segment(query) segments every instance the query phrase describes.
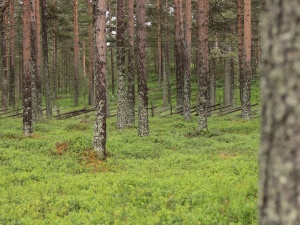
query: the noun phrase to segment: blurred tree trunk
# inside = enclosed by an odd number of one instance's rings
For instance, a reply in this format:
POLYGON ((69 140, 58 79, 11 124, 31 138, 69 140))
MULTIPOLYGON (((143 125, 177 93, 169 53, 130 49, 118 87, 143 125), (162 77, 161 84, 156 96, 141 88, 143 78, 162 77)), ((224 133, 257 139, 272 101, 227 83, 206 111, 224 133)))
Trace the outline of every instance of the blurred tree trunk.
POLYGON ((41 0, 41 12, 42 32, 42 37, 43 55, 44 79, 45 85, 45 89, 46 109, 46 116, 48 119, 52 118, 52 111, 51 92, 51 88, 49 72, 48 57, 48 38, 47 31, 48 33, 47 16, 47 10, 46 12, 47 4, 47 0, 41 0))
POLYGON ((299 205, 300 194, 299 190, 300 186, 300 141, 299 137, 300 129, 300 94, 299 96, 300 87, 299 66, 298 66, 300 54, 299 43, 299 38, 300 2, 284 0, 280 1, 266 0, 263 13, 263 39, 262 78, 262 96, 263 100, 262 127, 260 158, 259 212, 258 225, 291 225, 300 224, 300 203, 299 205))
POLYGON ((139 102, 138 113, 138 136, 145 136, 149 135, 148 116, 148 100, 147 85, 146 62, 146 31, 145 22, 146 14, 146 10, 145 6, 146 4, 145 0, 139 0, 136 5, 137 11, 137 32, 138 64, 138 98, 139 102))
POLYGON ((184 32, 185 36, 184 45, 184 75, 184 98, 183 104, 184 102, 183 111, 183 115, 185 119, 190 120, 191 118, 190 102, 191 96, 191 78, 190 80, 191 74, 191 38, 192 32, 191 34, 192 28, 192 13, 191 0, 186 0, 185 3, 185 10, 184 8, 185 16, 185 20, 184 32))
MULTIPOLYGON (((224 92, 223 96, 224 96, 223 102, 224 106, 226 106, 230 105, 231 101, 231 94, 230 96, 231 88, 231 84, 230 67, 230 57, 227 55, 225 58, 225 65, 224 88, 224 92)), ((227 49, 227 54, 230 54, 231 50, 231 46, 228 46, 227 49)))
POLYGON ((74 0, 74 106, 78 106, 79 96, 79 67, 78 69, 79 61, 79 38, 78 19, 78 0, 74 0))
POLYGON ((199 119, 198 124, 198 128, 200 132, 206 128, 207 128, 207 114, 208 98, 209 76, 209 71, 208 48, 208 0, 198 0, 198 41, 199 39, 198 46, 198 59, 199 69, 198 86, 199 90, 198 97, 198 107, 197 107, 199 119))
POLYGON ((132 127, 135 123, 135 73, 134 60, 135 62, 134 49, 134 0, 128 0, 128 17, 127 15, 128 21, 128 43, 129 47, 128 52, 128 93, 127 91, 128 96, 127 98, 128 102, 127 125, 132 127))
POLYGON ((118 98, 117 119, 117 123, 116 125, 117 129, 122 129, 126 128, 126 114, 127 110, 126 103, 126 84, 125 63, 125 57, 126 53, 125 48, 125 20, 124 5, 124 1, 122 0, 117 0, 117 59, 118 81, 118 98))
POLYGON ((9 86, 9 105, 15 108, 15 55, 14 57, 15 51, 15 22, 14 18, 15 12, 14 8, 15 2, 14 0, 11 0, 10 5, 10 40, 9 38, 10 44, 10 67, 9 86))
POLYGON ((107 98, 106 81, 106 75, 107 71, 106 66, 106 0, 94 0, 94 12, 93 10, 94 18, 95 42, 95 75, 94 79, 95 87, 95 116, 94 137, 93 141, 94 149, 100 159, 106 159, 106 140, 107 136, 106 125, 106 102, 107 98))
POLYGON ((31 74, 32 70, 31 61, 31 31, 30 8, 30 0, 23 0, 23 77, 23 131, 25 136, 31 136, 33 132, 32 127, 32 112, 31 81, 31 74))
POLYGON ((252 37, 251 32, 251 0, 245 0, 244 3, 244 49, 245 53, 244 62, 244 69, 243 74, 242 91, 243 95, 242 96, 242 115, 243 119, 248 120, 250 119, 251 113, 251 76, 252 72, 251 61, 251 41, 252 37))

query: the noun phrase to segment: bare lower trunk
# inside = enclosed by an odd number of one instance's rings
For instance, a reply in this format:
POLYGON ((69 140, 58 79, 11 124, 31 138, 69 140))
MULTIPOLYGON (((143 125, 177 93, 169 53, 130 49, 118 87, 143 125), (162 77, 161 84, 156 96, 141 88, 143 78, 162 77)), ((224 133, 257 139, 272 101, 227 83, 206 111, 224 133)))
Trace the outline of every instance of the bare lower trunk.
POLYGON ((9 105, 15 108, 15 61, 14 63, 15 57, 15 34, 15 27, 14 16, 15 12, 14 7, 14 1, 12 1, 10 5, 10 66, 9 89, 9 105))
POLYGON ((79 39, 78 20, 78 0, 74 0, 74 106, 78 106, 79 96, 79 67, 78 69, 79 61, 79 39))

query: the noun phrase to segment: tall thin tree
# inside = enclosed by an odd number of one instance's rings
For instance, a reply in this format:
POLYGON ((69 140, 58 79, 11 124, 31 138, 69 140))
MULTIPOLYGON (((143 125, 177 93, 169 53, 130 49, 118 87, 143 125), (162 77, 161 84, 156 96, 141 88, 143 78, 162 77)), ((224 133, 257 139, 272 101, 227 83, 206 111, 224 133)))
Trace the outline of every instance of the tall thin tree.
POLYGON ((129 126, 133 126, 135 123, 135 72, 134 74, 135 69, 134 62, 135 62, 134 49, 134 0, 128 0, 128 17, 127 15, 128 21, 127 20, 128 30, 128 79, 128 83, 127 98, 128 102, 127 103, 128 109, 127 118, 126 118, 128 127, 129 126))
POLYGON ((106 0, 94 0, 93 14, 94 18, 95 42, 95 74, 94 78, 95 88, 95 114, 94 137, 93 142, 95 151, 100 159, 106 159, 106 140, 107 136, 106 123, 106 102, 107 98, 106 81, 106 75, 107 71, 106 66, 106 0))
POLYGON ((185 39, 184 40, 184 84, 183 97, 184 95, 183 102, 184 106, 183 107, 183 114, 184 118, 188 120, 191 119, 190 101, 191 87, 191 83, 190 79, 191 73, 191 49, 192 19, 192 13, 191 0, 186 0, 185 2, 184 15, 185 19, 184 34, 185 39))
POLYGON ((243 73, 242 92, 242 116, 245 120, 249 120, 251 115, 251 76, 252 72, 251 61, 251 42, 252 38, 251 31, 251 0, 245 0, 244 3, 244 56, 244 69, 243 73))
POLYGON ((207 128, 207 115, 208 97, 209 75, 209 71, 208 48, 208 0, 198 0, 198 58, 199 62, 197 63, 201 66, 198 66, 199 71, 198 72, 199 75, 198 80, 198 89, 199 87, 198 95, 198 107, 197 107, 199 119, 198 124, 198 129, 201 131, 207 128))
POLYGON ((48 119, 52 118, 52 110, 51 91, 50 76, 49 72, 48 55, 48 38, 47 31, 48 33, 47 14, 47 9, 46 11, 47 5, 47 0, 41 0, 41 12, 42 32, 42 37, 43 57, 43 69, 45 88, 44 87, 45 91, 46 111, 46 116, 48 119))
POLYGON ((145 25, 146 11, 146 4, 145 0, 139 0, 136 5, 137 11, 137 32, 138 64, 138 98, 139 102, 138 109, 138 136, 145 136, 149 135, 148 116, 148 109, 147 111, 148 103, 147 83, 146 68, 146 29, 145 25))
POLYGON ((126 105, 126 89, 125 58, 126 54, 125 47, 125 21, 124 4, 124 0, 117 0, 117 59, 118 81, 118 94, 117 98, 118 98, 117 118, 117 122, 116 127, 119 129, 124 129, 126 126, 126 114, 127 110, 126 105))
MULTIPOLYGON (((94 106, 94 78, 93 62, 94 56, 93 58, 94 53, 94 49, 93 36, 93 25, 94 24, 90 23, 88 29, 88 36, 89 54, 89 63, 88 67, 89 93, 89 105, 94 106)), ((87 0, 88 12, 89 15, 92 19, 92 11, 91 4, 90 0, 87 0)))
POLYGON ((74 0, 74 6, 73 10, 74 14, 74 106, 78 106, 79 98, 79 67, 78 69, 79 61, 79 36, 78 17, 78 0, 74 0))
POLYGON ((9 86, 9 105, 13 107, 15 107, 15 54, 14 56, 15 52, 15 21, 14 16, 15 18, 15 2, 16 1, 12 0, 10 2, 10 67, 9 86))
POLYGON ((31 32, 30 9, 30 0, 23 0, 23 17, 22 15, 23 21, 23 131, 25 136, 31 136, 33 132, 32 127, 32 107, 31 86, 31 74, 32 70, 31 61, 31 37, 30 39, 31 32))

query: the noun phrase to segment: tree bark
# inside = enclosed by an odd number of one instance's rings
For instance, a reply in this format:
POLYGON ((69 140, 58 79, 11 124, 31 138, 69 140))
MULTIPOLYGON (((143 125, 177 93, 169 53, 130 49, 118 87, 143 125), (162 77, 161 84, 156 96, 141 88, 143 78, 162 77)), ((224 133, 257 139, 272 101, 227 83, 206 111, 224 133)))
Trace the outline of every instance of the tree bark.
POLYGON ((158 79, 159 87, 161 87, 162 76, 163 72, 163 67, 162 62, 163 64, 162 56, 163 58, 162 47, 162 34, 161 27, 162 19, 161 21, 162 16, 161 9, 161 1, 159 0, 157 0, 158 19, 157 21, 158 29, 158 40, 157 44, 158 56, 158 79))
POLYGON ((135 123, 135 75, 134 70, 135 72, 134 63, 135 59, 134 54, 134 0, 128 0, 128 17, 127 15, 128 21, 128 43, 129 47, 128 52, 128 89, 127 93, 128 97, 127 98, 128 102, 127 103, 128 109, 127 118, 126 118, 128 127, 129 126, 133 126, 135 123))
POLYGON ((243 66, 244 60, 244 55, 243 38, 243 34, 242 15, 242 0, 237 0, 237 16, 238 40, 238 53, 239 71, 240 95, 240 101, 242 105, 243 93, 243 70, 244 64, 243 66))
POLYGON ((2 77, 1 81, 2 85, 1 100, 1 108, 4 109, 8 109, 9 97, 9 92, 8 87, 9 87, 8 83, 9 73, 9 66, 8 37, 8 33, 7 31, 9 30, 8 25, 9 2, 10 1, 6 1, 1 4, 1 32, 1 43, 2 63, 2 77))
POLYGON ((78 0, 74 0, 74 106, 78 106, 79 96, 79 67, 78 69, 79 61, 79 37, 78 18, 78 0))
POLYGON ((199 68, 198 86, 199 90, 198 95, 198 107, 197 107, 199 119, 198 122, 198 126, 199 132, 207 128, 207 114, 208 98, 209 76, 208 43, 208 4, 207 0, 198 0, 198 57, 199 63, 198 70, 199 68))
POLYGON ((32 70, 31 61, 31 37, 30 39, 31 32, 30 9, 30 0, 23 0, 23 77, 24 75, 23 82, 23 131, 25 136, 31 136, 33 132, 32 127, 32 108, 31 87, 31 74, 32 70))
POLYGON ((148 103, 147 83, 146 70, 146 32, 145 21, 146 13, 145 4, 146 6, 145 0, 139 0, 136 5, 137 9, 137 31, 138 63, 138 98, 139 102, 138 113, 138 136, 145 136, 149 135, 148 116, 148 109, 147 111, 148 103))
POLYGON ((95 75, 94 79, 95 85, 95 114, 94 137, 93 143, 94 145, 94 149, 97 154, 99 158, 104 160, 106 157, 106 136, 107 138, 106 129, 106 102, 107 98, 106 81, 106 72, 107 74, 106 65, 106 0, 94 0, 94 19, 95 41, 95 75))
MULTIPOLYGON (((88 34, 89 52, 89 67, 88 71, 89 87, 89 104, 90 106, 94 106, 95 99, 94 98, 94 78, 93 61, 94 57, 93 56, 94 52, 93 33, 93 24, 91 23, 88 28, 88 34)), ((91 4, 90 0, 87 0, 88 9, 88 13, 90 17, 94 16, 92 14, 91 4)))
POLYGON ((35 71, 37 98, 37 112, 36 110, 37 116, 37 121, 39 121, 41 120, 43 116, 42 105, 42 93, 41 74, 42 70, 41 65, 42 54, 41 47, 41 26, 40 9, 40 5, 39 0, 35 0, 35 7, 36 27, 35 32, 36 30, 36 41, 35 45, 36 59, 36 71, 35 71))
POLYGON ((243 77, 242 88, 242 115, 243 119, 248 120, 250 119, 251 113, 251 76, 252 72, 251 61, 251 36, 252 38, 251 31, 251 0, 245 0, 244 3, 244 52, 245 50, 244 65, 243 77))
MULTIPOLYGON (((57 82, 58 78, 57 71, 57 33, 58 23, 55 19, 53 27, 53 74, 52 78, 53 90, 53 102, 56 102, 57 96, 57 82)), ((56 9, 57 7, 57 2, 56 0, 52 0, 53 5, 56 9)))
POLYGON ((300 129, 300 97, 299 93, 300 89, 299 68, 298 66, 300 54, 299 43, 299 36, 300 28, 298 22, 300 19, 300 2, 283 0, 279 1, 265 0, 265 7, 263 13, 263 20, 264 22, 262 32, 263 41, 262 74, 262 93, 263 103, 262 128, 260 158, 259 213, 259 225, 291 225, 300 224, 300 149, 300 141, 299 137, 300 129))
POLYGON ((192 24, 192 17, 191 0, 186 0, 185 3, 185 10, 184 8, 185 16, 185 28, 184 32, 185 30, 184 50, 184 89, 183 94, 184 98, 183 104, 184 102, 183 109, 183 116, 186 120, 190 120, 191 118, 190 100, 191 96, 191 82, 190 78, 191 74, 191 38, 192 32, 191 34, 192 24))
POLYGON ((49 119, 53 118, 52 117, 52 111, 51 92, 51 88, 49 72, 48 57, 48 38, 47 31, 48 33, 47 17, 47 13, 46 9, 47 5, 47 0, 41 0, 41 9, 42 35, 43 57, 44 76, 45 88, 46 111, 46 117, 49 119))
POLYGON ((15 108, 15 55, 14 57, 15 51, 15 23, 14 16, 15 12, 14 8, 15 2, 14 0, 11 0, 10 7, 10 67, 9 86, 9 105, 15 108))
POLYGON ((176 71, 176 97, 177 107, 182 107, 183 103, 183 84, 182 67, 182 63, 181 59, 182 59, 181 53, 182 53, 181 49, 180 30, 180 21, 179 4, 179 0, 174 0, 174 5, 175 9, 174 13, 175 23, 175 51, 176 71))
POLYGON ((125 65, 125 54, 126 56, 125 47, 125 21, 124 4, 123 0, 117 0, 117 59, 118 81, 118 100, 117 119, 117 123, 116 125, 117 129, 122 129, 126 128, 126 114, 127 110, 126 103, 126 86, 125 65))

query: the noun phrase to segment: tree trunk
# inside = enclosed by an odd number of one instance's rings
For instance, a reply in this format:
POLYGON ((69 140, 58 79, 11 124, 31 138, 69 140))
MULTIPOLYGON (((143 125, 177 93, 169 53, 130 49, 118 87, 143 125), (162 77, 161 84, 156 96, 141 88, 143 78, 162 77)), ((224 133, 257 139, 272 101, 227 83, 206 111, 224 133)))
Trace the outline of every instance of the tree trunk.
POLYGON ((183 103, 183 84, 182 67, 181 62, 182 64, 181 58, 182 60, 181 51, 180 29, 180 21, 179 4, 179 0, 174 0, 174 5, 175 9, 174 13, 175 23, 175 50, 176 70, 176 97, 177 107, 182 107, 183 103))
POLYGON ((43 56, 44 77, 45 85, 45 89, 46 109, 46 117, 49 119, 53 118, 52 117, 52 111, 51 92, 51 88, 49 72, 48 57, 48 39, 47 34, 48 30, 47 19, 47 13, 46 9, 47 5, 47 0, 41 0, 41 12, 42 18, 41 16, 42 28, 42 36, 43 56))
MULTIPOLYGON (((230 58, 231 57, 227 56, 225 58, 225 68, 224 85, 224 93, 223 98, 224 96, 224 100, 223 102, 224 106, 226 106, 230 105, 231 101, 231 94, 230 96, 231 89, 231 85, 230 68, 230 58)), ((230 54, 231 50, 231 46, 227 47, 227 54, 230 54)))
POLYGON ((126 87, 125 66, 125 54, 126 56, 125 47, 125 21, 124 4, 123 0, 117 0, 117 59, 118 81, 118 100, 117 119, 117 123, 116 125, 117 129, 122 129, 126 128, 126 114, 127 110, 126 105, 126 87))
POLYGON ((299 93, 300 89, 299 69, 298 64, 300 55, 299 42, 299 36, 300 28, 298 22, 300 19, 300 2, 287 0, 279 1, 265 0, 263 15, 264 26, 262 30, 264 39, 262 45, 264 54, 262 60, 262 85, 263 107, 260 159, 259 211, 259 225, 291 225, 300 224, 300 206, 299 202, 300 196, 300 141, 299 137, 300 129, 300 97, 299 93))
POLYGON ((30 32, 31 32, 30 36, 31 40, 31 62, 32 68, 31 72, 32 98, 32 119, 34 123, 38 122, 38 117, 37 110, 38 112, 37 97, 36 77, 36 14, 35 16, 36 11, 35 6, 35 2, 34 0, 30 0, 30 14, 31 28, 30 32))
POLYGON ((78 20, 78 0, 74 0, 74 106, 78 106, 79 96, 79 67, 78 69, 79 61, 79 39, 78 20))
POLYGON ((107 74, 106 65, 106 0, 94 0, 94 19, 95 41, 95 75, 94 79, 95 85, 95 118, 94 133, 94 137, 93 141, 94 149, 100 159, 106 159, 106 136, 107 138, 106 129, 106 101, 107 97, 106 82, 106 72, 107 74))
POLYGON ((127 91, 128 96, 127 98, 128 102, 127 125, 132 127, 135 123, 135 78, 134 69, 135 71, 134 64, 135 59, 134 54, 134 0, 129 0, 128 3, 128 17, 127 15, 128 21, 128 43, 129 47, 128 52, 128 93, 127 91))
POLYGON ((190 120, 191 118, 190 102, 191 94, 191 83, 190 79, 191 75, 191 38, 192 32, 191 34, 192 24, 192 17, 191 0, 186 0, 185 3, 185 10, 184 8, 185 16, 185 31, 184 50, 184 99, 183 104, 184 102, 183 111, 183 115, 186 120, 190 120))
POLYGON ((158 29, 158 41, 157 45, 158 53, 158 79, 159 87, 161 87, 162 75, 163 71, 163 67, 162 62, 163 62, 162 57, 162 39, 161 22, 162 15, 161 10, 161 4, 160 0, 157 0, 158 19, 157 21, 158 29))
POLYGON ((42 53, 41 48, 41 28, 40 9, 40 5, 39 0, 35 0, 35 8, 36 30, 35 28, 36 34, 36 41, 35 45, 36 59, 36 63, 35 61, 36 67, 35 75, 36 83, 37 103, 37 107, 36 111, 37 117, 37 121, 39 121, 41 120, 43 116, 42 105, 42 93, 41 74, 42 69, 41 66, 42 53))
POLYGON ((9 86, 9 105, 15 108, 15 55, 14 57, 15 51, 15 27, 14 16, 15 12, 14 7, 15 3, 14 0, 12 0, 10 4, 10 67, 9 86))
MULTIPOLYGON (((57 73, 57 33, 58 23, 55 19, 54 23, 53 36, 53 74, 52 78, 53 90, 53 102, 56 102, 57 96, 57 78, 58 80, 57 73)), ((56 0, 51 0, 53 1, 53 5, 56 9, 57 8, 57 4, 56 0)))
POLYGON ((1 18, 1 43, 2 63, 2 77, 1 81, 2 85, 1 102, 1 108, 4 109, 8 109, 9 97, 8 84, 9 70, 9 66, 8 62, 9 58, 8 45, 8 33, 7 31, 9 30, 8 25, 9 2, 10 1, 8 1, 1 3, 1 13, 2 11, 1 18))
POLYGON ((23 131, 25 136, 31 136, 33 132, 32 127, 32 108, 31 87, 31 74, 32 70, 31 61, 31 37, 30 39, 31 32, 30 9, 30 0, 23 0, 23 77, 24 75, 23 82, 23 131))
MULTIPOLYGON (((93 62, 94 58, 93 56, 94 52, 93 33, 93 23, 89 24, 88 30, 89 56, 89 67, 88 71, 89 87, 89 104, 90 106, 94 106, 95 99, 94 98, 94 77, 93 62)), ((94 16, 92 14, 91 4, 90 0, 87 0, 88 9, 88 13, 90 17, 94 16)))
POLYGON ((147 83, 146 68, 146 32, 145 21, 146 13, 145 4, 146 6, 145 0, 140 0, 136 2, 137 12, 137 31, 138 63, 138 98, 139 102, 138 113, 138 136, 145 136, 149 135, 148 116, 148 109, 147 111, 148 103, 147 83))
POLYGON ((242 115, 243 119, 248 120, 250 119, 251 113, 251 76, 252 72, 251 61, 251 0, 245 0, 244 3, 244 49, 245 53, 244 62, 243 81, 242 86, 242 115))
MULTIPOLYGON (((111 81, 112 91, 112 95, 115 96, 115 75, 114 58, 114 51, 113 47, 112 42, 110 42, 110 51, 111 55, 110 53, 111 61, 111 81)), ((109 1, 109 5, 108 3, 109 11, 109 16, 108 18, 110 26, 111 24, 111 18, 112 13, 110 0, 109 1)), ((112 40, 112 28, 110 28, 109 31, 109 36, 110 40, 112 40)))
POLYGON ((237 15, 238 39, 238 54, 239 70, 239 74, 240 92, 240 101, 242 105, 243 93, 243 70, 244 64, 243 66, 244 58, 244 52, 243 41, 243 37, 242 14, 242 0, 237 0, 237 15))
POLYGON ((207 128, 207 114, 208 98, 209 76, 208 43, 208 4, 207 0, 198 0, 198 56, 199 64, 198 68, 199 68, 198 86, 199 90, 198 97, 198 107, 197 107, 199 119, 198 124, 198 128, 200 132, 206 128, 207 128))

